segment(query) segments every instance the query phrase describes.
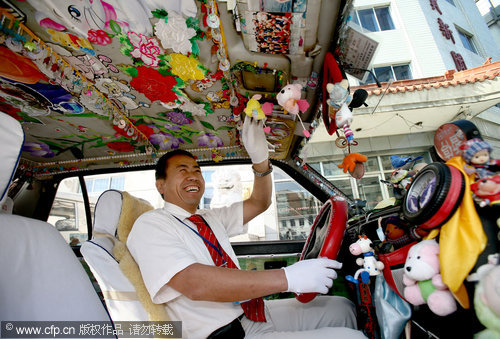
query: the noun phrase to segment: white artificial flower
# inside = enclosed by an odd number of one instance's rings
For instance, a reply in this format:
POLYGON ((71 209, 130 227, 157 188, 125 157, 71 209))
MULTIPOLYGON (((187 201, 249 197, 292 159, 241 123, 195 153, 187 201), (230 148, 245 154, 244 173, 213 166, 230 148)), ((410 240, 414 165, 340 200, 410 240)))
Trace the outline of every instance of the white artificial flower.
POLYGON ((185 19, 176 12, 170 11, 168 14, 167 22, 160 20, 155 24, 155 34, 160 41, 164 49, 171 49, 176 53, 187 54, 192 52, 192 43, 188 40, 196 35, 195 29, 187 27, 185 19))

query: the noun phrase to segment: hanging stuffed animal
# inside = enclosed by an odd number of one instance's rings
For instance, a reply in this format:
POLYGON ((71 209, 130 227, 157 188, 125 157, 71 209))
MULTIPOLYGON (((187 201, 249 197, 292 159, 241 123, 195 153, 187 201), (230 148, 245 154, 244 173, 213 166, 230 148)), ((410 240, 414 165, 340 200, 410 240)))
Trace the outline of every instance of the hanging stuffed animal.
MULTIPOLYGON (((272 112, 272 103, 267 102, 261 105, 259 101, 262 96, 259 94, 255 94, 247 103, 244 111, 248 116, 257 120, 264 120, 264 126, 265 122, 266 115, 270 115, 272 112)), ((266 126, 264 128, 265 133, 270 133, 270 127, 266 126)))
POLYGON ((304 113, 309 107, 309 103, 305 100, 301 99, 301 94, 302 84, 289 84, 281 89, 276 98, 279 105, 283 107, 285 115, 287 112, 291 114, 297 115, 301 124, 303 128, 303 132, 306 137, 309 137, 310 135, 309 131, 307 131, 300 117, 299 112, 304 113))
POLYGON ((348 81, 345 79, 340 82, 335 84, 329 83, 326 88, 330 98, 327 102, 329 106, 329 114, 332 119, 335 119, 336 125, 339 128, 343 127, 344 135, 348 142, 350 143, 354 140, 354 135, 350 127, 353 119, 353 115, 351 111, 347 105, 351 101, 351 97, 349 94, 348 85, 349 87, 348 81))
POLYGON ((364 169, 363 162, 367 162, 367 157, 359 153, 348 153, 343 160, 342 164, 338 165, 338 168, 342 168, 344 173, 347 173, 347 171, 355 178, 359 179, 363 177, 364 173, 364 169))

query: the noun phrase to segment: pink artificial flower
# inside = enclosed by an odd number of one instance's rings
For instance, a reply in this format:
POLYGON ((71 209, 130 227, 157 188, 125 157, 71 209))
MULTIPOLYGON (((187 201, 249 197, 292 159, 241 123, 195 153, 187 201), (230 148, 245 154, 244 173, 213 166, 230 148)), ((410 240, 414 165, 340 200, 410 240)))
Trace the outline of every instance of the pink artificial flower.
POLYGON ((101 45, 106 45, 111 43, 112 39, 108 36, 106 32, 102 30, 98 30, 90 29, 88 32, 88 40, 93 43, 95 43, 101 45))
POLYGON ((157 40, 154 38, 149 38, 142 34, 138 34, 134 32, 128 32, 127 35, 131 44, 135 47, 130 53, 132 57, 141 59, 145 65, 155 67, 157 67, 160 60, 157 57, 157 55, 161 54, 162 50, 159 45, 157 40))

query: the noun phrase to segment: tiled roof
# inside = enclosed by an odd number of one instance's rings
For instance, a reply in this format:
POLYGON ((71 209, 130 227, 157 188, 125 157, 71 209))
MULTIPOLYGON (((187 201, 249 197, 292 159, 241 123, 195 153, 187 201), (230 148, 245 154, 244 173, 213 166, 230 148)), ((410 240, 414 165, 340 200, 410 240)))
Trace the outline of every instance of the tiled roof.
MULTIPOLYGON (((391 93, 419 91, 426 89, 463 85, 470 83, 482 82, 488 79, 492 80, 497 77, 500 77, 500 61, 491 62, 491 58, 488 58, 484 64, 478 67, 458 72, 453 70, 449 70, 442 76, 397 81, 393 82, 387 90, 387 94, 391 93)), ((387 83, 382 83, 382 87, 379 87, 375 84, 371 84, 353 87, 352 91, 359 88, 365 89, 369 95, 381 95, 386 91, 387 83)))

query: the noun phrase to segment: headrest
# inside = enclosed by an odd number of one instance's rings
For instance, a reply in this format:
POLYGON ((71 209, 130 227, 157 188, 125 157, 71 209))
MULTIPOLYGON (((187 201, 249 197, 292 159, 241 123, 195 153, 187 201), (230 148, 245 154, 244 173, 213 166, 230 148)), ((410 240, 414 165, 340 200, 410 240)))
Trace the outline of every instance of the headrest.
POLYGON ((1 158, 0 167, 0 203, 4 200, 7 195, 9 186, 17 168, 21 153, 24 140, 24 132, 20 123, 15 119, 4 113, 0 113, 0 160, 1 158))
POLYGON ((103 233, 108 234, 114 237, 118 231, 118 235, 120 240, 125 242, 132 227, 136 219, 143 213, 154 208, 151 204, 145 200, 131 195, 129 193, 116 190, 107 190, 101 194, 96 204, 94 212, 94 224, 93 228, 94 234, 99 233, 103 233))
POLYGON ((129 234, 136 219, 142 214, 155 208, 148 202, 146 200, 135 197, 126 192, 122 192, 123 198, 122 208, 119 223, 118 221, 117 231, 118 239, 124 243, 126 243, 129 234))
POLYGON ((100 195, 94 209, 94 219, 93 232, 109 234, 115 236, 117 227, 120 217, 122 206, 122 192, 115 190, 107 190, 100 195))

